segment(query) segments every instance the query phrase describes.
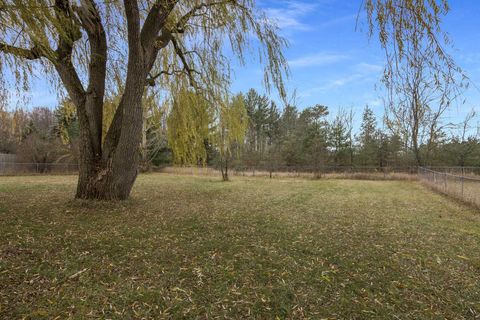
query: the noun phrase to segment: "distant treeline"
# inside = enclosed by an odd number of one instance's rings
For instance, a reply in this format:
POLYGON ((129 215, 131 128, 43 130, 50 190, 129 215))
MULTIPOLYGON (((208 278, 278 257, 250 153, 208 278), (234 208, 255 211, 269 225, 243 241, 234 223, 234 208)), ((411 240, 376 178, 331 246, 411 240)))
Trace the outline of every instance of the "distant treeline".
POLYGON ((246 136, 245 144, 242 148, 237 162, 244 165, 269 167, 272 163, 279 166, 306 166, 311 167, 342 166, 398 167, 417 166, 480 166, 480 141, 476 130, 470 127, 476 115, 471 112, 465 121, 456 125, 445 126, 439 120, 421 123, 418 138, 419 150, 418 155, 412 150, 413 141, 408 129, 408 119, 403 123, 393 123, 387 120, 377 118, 372 109, 366 106, 361 115, 361 124, 359 128, 354 128, 355 116, 352 110, 340 109, 333 117, 326 106, 318 105, 300 111, 292 104, 281 110, 265 96, 261 96, 254 90, 250 90, 245 96, 245 104, 250 122, 246 136))
MULTIPOLYGON (((418 152, 414 152, 412 137, 408 131, 408 125, 402 127, 377 118, 372 109, 366 106, 360 116, 347 109, 341 109, 334 115, 330 115, 327 106, 319 105, 300 110, 293 103, 281 109, 271 100, 252 89, 246 94, 241 95, 248 117, 248 122, 243 141, 233 146, 229 161, 229 167, 302 167, 351 166, 386 167, 431 166, 480 166, 480 141, 477 133, 470 125, 475 118, 475 114, 471 113, 464 122, 455 125, 443 126, 439 123, 435 123, 435 133, 427 131, 433 124, 426 123, 421 135, 417 137, 419 148, 418 152), (354 127, 356 115, 361 117, 361 124, 359 128, 354 127)), ((73 106, 65 100, 54 110, 43 108, 9 111, 0 108, 0 153, 17 154, 17 161, 38 163, 61 162, 75 163, 78 158, 78 124, 73 106)), ((146 103, 144 119, 144 136, 141 148, 143 162, 142 167, 171 165, 174 158, 168 137, 168 124, 169 110, 150 99, 146 103)), ((206 135, 205 142, 206 158, 202 162, 212 166, 217 166, 221 163, 218 148, 206 135)), ((107 120, 114 111, 106 108, 103 115, 107 120)))

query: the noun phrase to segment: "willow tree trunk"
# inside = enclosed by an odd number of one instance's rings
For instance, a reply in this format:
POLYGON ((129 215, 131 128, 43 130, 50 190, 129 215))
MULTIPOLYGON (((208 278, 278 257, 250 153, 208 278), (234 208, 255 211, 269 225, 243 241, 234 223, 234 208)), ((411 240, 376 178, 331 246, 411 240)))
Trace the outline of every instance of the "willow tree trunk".
POLYGON ((77 9, 84 29, 88 35, 91 51, 89 70, 88 87, 85 91, 72 63, 73 48, 71 41, 62 41, 59 53, 60 59, 56 62, 55 66, 77 110, 80 132, 80 149, 79 176, 76 197, 84 199, 119 200, 125 199, 129 196, 137 176, 141 152, 143 117, 142 98, 150 71, 160 50, 166 47, 173 40, 171 32, 163 30, 169 15, 177 1, 172 1, 165 6, 153 5, 141 27, 141 16, 137 1, 124 0, 128 42, 128 57, 126 79, 123 94, 106 136, 102 140, 102 133, 107 53, 107 40, 99 12, 93 2, 85 3, 77 9))
MULTIPOLYGON (((124 111, 120 113, 122 119, 114 122, 110 128, 111 134, 106 136, 104 147, 100 149, 100 152, 96 152, 95 145, 101 141, 101 137, 97 140, 87 131, 90 127, 80 124, 81 135, 86 135, 81 140, 81 147, 79 167, 79 176, 76 197, 83 199, 98 199, 105 200, 126 199, 129 195, 136 179, 139 165, 142 125, 142 86, 127 86, 119 107, 124 111), (128 112, 128 117, 124 115, 128 112)), ((138 83, 142 81, 141 77, 134 77, 138 83)))
MULTIPOLYGON (((135 31, 129 33, 129 56, 125 86, 123 94, 111 125, 106 136, 103 146, 101 146, 101 120, 98 134, 92 129, 96 123, 86 121, 92 117, 88 111, 90 106, 88 96, 86 100, 85 108, 87 117, 79 121, 82 135, 82 156, 80 160, 80 171, 76 197, 84 199, 98 199, 105 200, 126 199, 129 195, 137 176, 139 164, 142 138, 143 115, 142 98, 146 82, 147 66, 145 62, 143 49, 140 40, 140 32, 135 31)), ((92 109, 103 110, 103 102, 92 99, 92 109)), ((98 119, 102 115, 98 114, 93 116, 98 119)), ((81 106, 77 106, 77 110, 82 110, 81 106)), ((138 23, 130 28, 138 27, 138 23)))
POLYGON ((128 198, 137 176, 140 155, 139 150, 139 134, 133 134, 126 137, 118 147, 114 153, 99 162, 95 160, 91 161, 85 157, 81 160, 79 168, 80 169, 76 197, 84 199, 115 200, 122 200, 128 198))

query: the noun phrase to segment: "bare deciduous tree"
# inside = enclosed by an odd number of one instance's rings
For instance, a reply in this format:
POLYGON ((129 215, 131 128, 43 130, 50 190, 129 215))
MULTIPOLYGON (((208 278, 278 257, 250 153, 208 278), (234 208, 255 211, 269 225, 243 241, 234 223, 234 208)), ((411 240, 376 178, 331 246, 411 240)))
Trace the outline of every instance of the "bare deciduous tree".
POLYGON ((391 128, 398 132, 402 132, 405 141, 411 146, 418 166, 428 162, 429 153, 434 142, 442 128, 442 117, 446 111, 461 94, 466 82, 466 78, 462 71, 445 49, 450 43, 446 34, 441 28, 442 17, 449 12, 448 0, 367 0, 365 4, 370 29, 370 36, 378 32, 380 42, 385 51, 387 60, 383 80, 388 92, 388 96, 386 108, 389 116, 388 123, 391 128), (427 150, 423 158, 420 150, 420 144, 427 144, 427 150))

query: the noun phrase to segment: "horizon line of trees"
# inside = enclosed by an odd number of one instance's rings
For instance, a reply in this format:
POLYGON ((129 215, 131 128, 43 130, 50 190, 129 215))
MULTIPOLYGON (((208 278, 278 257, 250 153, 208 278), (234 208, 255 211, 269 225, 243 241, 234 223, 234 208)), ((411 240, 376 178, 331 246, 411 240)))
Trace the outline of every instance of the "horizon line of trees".
MULTIPOLYGON (((182 115, 171 111, 193 106, 199 102, 194 99, 177 99, 175 103, 186 104, 169 109, 154 97, 145 97, 143 136, 141 148, 141 170, 147 170, 152 166, 203 164, 216 167, 225 172, 224 179, 228 179, 228 167, 270 169, 282 167, 312 168, 352 166, 367 167, 448 166, 480 166, 480 139, 472 124, 476 117, 476 112, 470 112, 464 121, 458 124, 447 126, 438 118, 435 123, 424 120, 417 124, 416 142, 408 129, 410 119, 404 119, 404 123, 389 121, 388 116, 380 120, 369 106, 365 106, 361 116, 360 128, 354 128, 355 116, 352 110, 340 108, 335 115, 331 115, 328 107, 319 104, 300 110, 292 103, 281 109, 274 101, 252 89, 245 94, 240 93, 222 105, 216 117, 206 114, 201 122, 197 117, 190 121, 200 125, 185 137, 195 137, 194 141, 176 141, 175 129, 180 132, 191 125, 184 122, 185 128, 173 126, 182 115), (192 153, 194 157, 188 158, 189 148, 201 148, 192 153)), ((73 104, 64 100, 55 110, 42 107, 25 110, 8 111, 0 107, 0 153, 17 154, 18 161, 37 163, 66 162, 73 163, 78 162, 79 133, 77 116, 73 104)), ((114 108, 105 108, 104 118, 109 120, 115 112, 114 108)))

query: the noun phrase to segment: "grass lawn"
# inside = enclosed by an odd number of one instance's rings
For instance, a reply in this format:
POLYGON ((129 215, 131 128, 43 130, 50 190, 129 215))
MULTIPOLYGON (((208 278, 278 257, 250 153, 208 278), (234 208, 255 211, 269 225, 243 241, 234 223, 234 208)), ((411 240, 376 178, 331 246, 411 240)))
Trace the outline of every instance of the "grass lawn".
POLYGON ((72 200, 76 177, 0 177, 0 319, 102 318, 123 319, 139 318, 208 319, 220 318, 291 319, 371 319, 475 319, 480 317, 480 212, 432 192, 414 182, 386 181, 312 180, 236 178, 231 183, 223 183, 214 178, 153 174, 139 177, 130 201, 115 203, 91 202, 72 200))

